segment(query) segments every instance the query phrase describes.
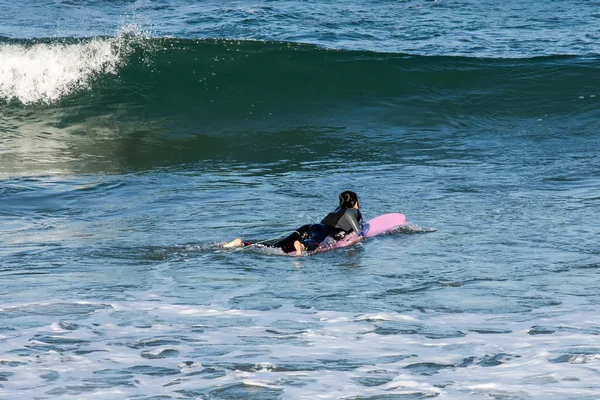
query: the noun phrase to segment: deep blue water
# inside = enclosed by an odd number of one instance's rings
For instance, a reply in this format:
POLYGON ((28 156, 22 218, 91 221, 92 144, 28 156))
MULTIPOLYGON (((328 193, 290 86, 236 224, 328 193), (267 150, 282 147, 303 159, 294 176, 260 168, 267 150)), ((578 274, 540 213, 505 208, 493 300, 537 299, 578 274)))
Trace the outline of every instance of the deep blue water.
POLYGON ((596 399, 600 366, 599 322, 600 238, 600 1, 364 1, 328 2, 314 1, 206 2, 184 1, 71 1, 17 3, 0 1, 0 398, 129 399, 466 399, 596 399), (366 219, 388 212, 404 212, 410 223, 400 231, 312 257, 286 257, 257 249, 223 250, 221 244, 236 237, 271 238, 317 220, 335 207, 339 191, 356 190, 366 219))

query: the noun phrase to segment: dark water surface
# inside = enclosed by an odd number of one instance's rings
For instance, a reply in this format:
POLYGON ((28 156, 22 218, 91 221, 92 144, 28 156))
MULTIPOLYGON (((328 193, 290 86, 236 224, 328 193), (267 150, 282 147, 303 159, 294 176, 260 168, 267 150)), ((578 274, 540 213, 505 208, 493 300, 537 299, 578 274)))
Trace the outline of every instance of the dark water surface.
POLYGON ((559 398, 594 399, 599 391, 600 349, 599 341, 600 216, 600 3, 596 1, 483 2, 441 1, 298 2, 78 1, 0 3, 0 398, 247 399, 559 398), (293 258, 253 249, 223 250, 219 245, 236 237, 271 238, 320 218, 334 207, 340 190, 358 191, 366 218, 389 212, 406 213, 409 224, 398 232, 314 257, 293 258))

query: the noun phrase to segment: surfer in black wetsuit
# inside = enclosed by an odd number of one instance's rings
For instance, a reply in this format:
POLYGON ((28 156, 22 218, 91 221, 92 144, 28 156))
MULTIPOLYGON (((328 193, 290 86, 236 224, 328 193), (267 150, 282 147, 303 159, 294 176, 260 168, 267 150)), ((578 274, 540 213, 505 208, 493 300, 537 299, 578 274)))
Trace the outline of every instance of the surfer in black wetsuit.
MULTIPOLYGON (((339 207, 331 213, 324 217, 319 224, 308 224, 302 226, 285 238, 276 242, 264 241, 259 244, 269 247, 281 248, 286 253, 296 252, 299 257, 306 250, 315 250, 328 236, 338 241, 347 234, 354 232, 360 237, 362 234, 362 217, 359 207, 358 195, 351 191, 344 191, 339 196, 339 207)), ((229 248, 250 245, 254 243, 249 242, 245 242, 238 238, 224 245, 225 248, 229 248)))

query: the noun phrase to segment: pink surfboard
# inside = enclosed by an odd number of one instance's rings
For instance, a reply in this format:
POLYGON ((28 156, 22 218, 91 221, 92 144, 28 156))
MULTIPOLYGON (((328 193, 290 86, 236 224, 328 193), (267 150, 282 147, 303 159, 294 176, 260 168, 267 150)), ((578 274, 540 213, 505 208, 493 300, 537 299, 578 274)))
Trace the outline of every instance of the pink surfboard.
POLYGON ((365 223, 363 230, 365 237, 370 237, 378 235, 384 233, 389 232, 400 226, 404 225, 406 223, 406 219, 405 215, 398 213, 392 213, 388 214, 385 214, 374 218, 365 223))
MULTIPOLYGON (((391 232, 406 223, 406 219, 405 215, 398 213, 389 213, 373 218, 364 224, 363 231, 365 237, 371 237, 391 232)), ((360 241, 360 237, 353 232, 342 239, 337 241, 327 241, 319 246, 317 249, 306 254, 308 255, 313 254, 329 250, 348 246, 357 242, 360 241)))

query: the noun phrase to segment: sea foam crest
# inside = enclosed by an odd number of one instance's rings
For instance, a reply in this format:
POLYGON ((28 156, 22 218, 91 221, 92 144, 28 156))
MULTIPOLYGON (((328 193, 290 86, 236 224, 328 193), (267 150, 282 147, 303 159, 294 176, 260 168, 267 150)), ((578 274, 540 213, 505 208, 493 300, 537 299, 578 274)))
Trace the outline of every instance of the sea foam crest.
POLYGON ((95 77, 101 74, 116 74, 130 52, 130 46, 126 36, 120 35, 116 37, 102 38, 94 38, 74 43, 59 42, 26 44, 18 43, 8 43, 0 44, 0 100, 11 101, 16 100, 26 105, 38 103, 52 103, 75 91, 87 89, 95 77))

